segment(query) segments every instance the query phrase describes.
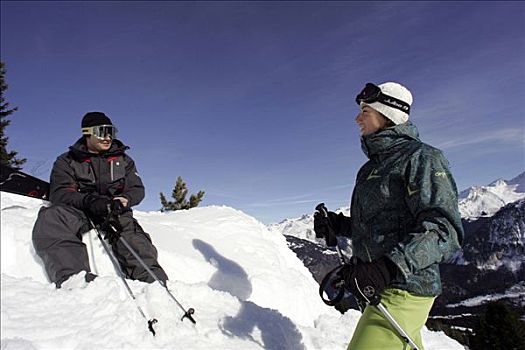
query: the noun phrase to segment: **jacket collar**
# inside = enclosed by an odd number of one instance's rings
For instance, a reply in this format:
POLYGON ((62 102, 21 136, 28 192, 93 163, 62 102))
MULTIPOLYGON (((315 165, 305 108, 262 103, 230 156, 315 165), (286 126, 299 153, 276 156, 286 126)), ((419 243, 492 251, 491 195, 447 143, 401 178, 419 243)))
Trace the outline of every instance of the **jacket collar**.
POLYGON ((400 146, 411 140, 419 141, 419 134, 416 126, 410 122, 399 124, 389 128, 380 130, 372 134, 361 137, 361 147, 366 156, 370 159, 376 161, 380 161, 389 155, 398 151, 400 146))
POLYGON ((84 137, 82 137, 76 141, 73 145, 69 147, 70 152, 78 159, 82 159, 94 157, 99 157, 118 156, 124 154, 125 151, 129 149, 129 147, 125 145, 118 139, 114 139, 111 146, 109 150, 104 152, 98 153, 99 154, 88 152, 84 137))

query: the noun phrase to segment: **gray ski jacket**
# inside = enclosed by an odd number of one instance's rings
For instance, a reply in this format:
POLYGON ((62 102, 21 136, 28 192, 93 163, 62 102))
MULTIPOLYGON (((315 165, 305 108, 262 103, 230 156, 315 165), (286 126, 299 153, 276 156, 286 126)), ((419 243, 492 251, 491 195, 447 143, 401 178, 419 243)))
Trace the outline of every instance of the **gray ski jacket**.
POLYGON ((115 139, 109 151, 98 154, 89 153, 82 137, 65 153, 59 156, 53 166, 50 179, 50 200, 52 204, 60 204, 69 205, 81 210, 85 210, 83 202, 86 195, 91 193, 110 197, 121 196, 127 198, 129 202, 128 207, 134 206, 140 203, 145 195, 145 189, 136 169, 134 162, 125 152, 129 148, 120 141, 115 139))

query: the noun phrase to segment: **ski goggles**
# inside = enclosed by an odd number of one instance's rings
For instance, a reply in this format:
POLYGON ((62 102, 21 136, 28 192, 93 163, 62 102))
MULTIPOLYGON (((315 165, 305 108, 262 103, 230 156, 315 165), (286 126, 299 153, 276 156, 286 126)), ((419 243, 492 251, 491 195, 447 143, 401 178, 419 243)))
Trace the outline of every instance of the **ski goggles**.
POLYGON ((367 83, 363 89, 356 97, 356 102, 359 106, 361 102, 368 103, 379 102, 390 107, 397 109, 409 115, 410 109, 410 105, 403 101, 388 95, 384 94, 378 86, 372 83, 367 83))
POLYGON ((82 134, 85 135, 90 135, 94 136, 98 139, 103 140, 107 138, 108 137, 112 139, 116 138, 117 131, 118 131, 116 127, 112 125, 97 125, 99 126, 95 126, 82 128, 82 134))

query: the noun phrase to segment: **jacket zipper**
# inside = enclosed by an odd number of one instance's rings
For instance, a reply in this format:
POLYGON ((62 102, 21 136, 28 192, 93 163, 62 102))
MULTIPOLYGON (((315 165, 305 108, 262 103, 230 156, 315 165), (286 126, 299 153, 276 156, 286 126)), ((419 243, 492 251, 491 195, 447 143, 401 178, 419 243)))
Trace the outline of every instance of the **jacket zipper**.
POLYGON ((98 189, 98 193, 101 194, 102 186, 102 171, 101 166, 102 162, 100 158, 98 158, 98 168, 99 174, 98 189))
POLYGON ((111 160, 110 165, 111 178, 111 182, 115 181, 114 180, 113 164, 114 162, 115 161, 111 160))

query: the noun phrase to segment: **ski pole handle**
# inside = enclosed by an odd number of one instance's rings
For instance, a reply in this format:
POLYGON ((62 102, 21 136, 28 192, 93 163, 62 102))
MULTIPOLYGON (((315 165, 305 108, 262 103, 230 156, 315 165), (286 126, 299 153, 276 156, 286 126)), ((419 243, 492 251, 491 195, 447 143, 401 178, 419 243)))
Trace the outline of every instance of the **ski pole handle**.
POLYGON ((315 210, 319 212, 326 218, 328 218, 328 212, 326 207, 324 203, 319 203, 315 208, 315 210))

